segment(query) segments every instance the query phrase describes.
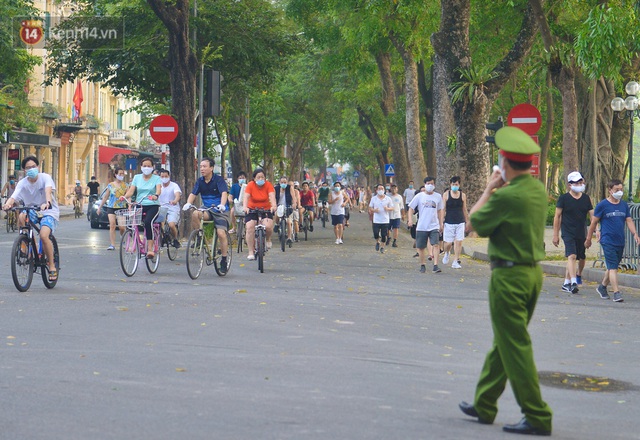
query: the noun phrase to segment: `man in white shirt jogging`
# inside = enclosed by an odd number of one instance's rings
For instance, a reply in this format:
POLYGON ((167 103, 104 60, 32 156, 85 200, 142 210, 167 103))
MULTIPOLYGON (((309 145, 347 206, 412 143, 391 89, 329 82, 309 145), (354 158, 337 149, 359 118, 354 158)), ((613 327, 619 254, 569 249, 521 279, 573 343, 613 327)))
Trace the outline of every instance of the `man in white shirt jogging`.
POLYGON ((385 186, 379 183, 376 187, 376 195, 372 196, 369 206, 369 212, 373 217, 373 233, 376 240, 376 251, 385 252, 384 248, 387 238, 389 223, 389 215, 394 209, 392 199, 385 195, 385 186))
POLYGON ((424 178, 425 188, 425 192, 417 193, 409 205, 408 220, 408 226, 411 227, 413 223, 413 213, 417 210, 419 214, 416 231, 416 246, 418 250, 421 265, 420 272, 425 274, 426 270, 426 262, 425 249, 430 242, 431 247, 429 250, 434 262, 433 273, 437 273, 442 272, 438 266, 439 248, 439 235, 443 230, 444 214, 444 207, 441 194, 435 192, 435 180, 432 176, 424 178))

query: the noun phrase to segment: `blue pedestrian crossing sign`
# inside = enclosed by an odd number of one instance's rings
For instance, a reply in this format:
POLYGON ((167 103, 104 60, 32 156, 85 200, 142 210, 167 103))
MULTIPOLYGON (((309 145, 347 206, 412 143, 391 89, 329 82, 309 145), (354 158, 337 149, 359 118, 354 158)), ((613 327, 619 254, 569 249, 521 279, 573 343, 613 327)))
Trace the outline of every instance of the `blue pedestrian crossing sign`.
POLYGON ((356 178, 358 178, 360 176, 360 172, 356 170, 353 172, 353 176, 356 178))
POLYGON ((394 165, 392 164, 385 164, 385 176, 395 176, 394 165))

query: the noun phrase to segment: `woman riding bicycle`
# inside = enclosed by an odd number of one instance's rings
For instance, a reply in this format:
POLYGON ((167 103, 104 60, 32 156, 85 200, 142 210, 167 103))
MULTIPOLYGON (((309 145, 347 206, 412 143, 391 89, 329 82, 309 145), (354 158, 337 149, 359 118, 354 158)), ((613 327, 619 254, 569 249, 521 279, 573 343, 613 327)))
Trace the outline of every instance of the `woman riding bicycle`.
MULTIPOLYGON (((6 210, 14 206, 16 201, 23 202, 25 206, 39 206, 41 210, 41 217, 33 211, 29 211, 29 218, 31 222, 40 225, 40 236, 49 266, 49 281, 56 281, 58 276, 57 269, 55 265, 53 245, 50 236, 55 230, 58 224, 59 216, 59 208, 54 194, 56 187, 51 176, 38 170, 39 162, 35 156, 27 156, 21 162, 22 167, 26 172, 26 178, 19 181, 12 196, 6 202, 2 208, 6 210)), ((18 224, 20 228, 25 225, 26 213, 21 213, 18 218, 18 224)))
POLYGON ((266 180, 264 171, 260 168, 253 171, 253 180, 248 183, 245 189, 243 204, 245 213, 246 235, 246 239, 248 247, 248 253, 247 260, 255 260, 255 239, 254 235, 256 223, 258 219, 258 213, 250 213, 250 210, 261 209, 270 210, 262 222, 266 228, 266 237, 267 249, 272 247, 271 237, 273 230, 273 214, 277 208, 275 193, 275 189, 271 183, 266 180))
POLYGON ((141 162, 141 169, 142 173, 135 175, 126 193, 120 200, 130 199, 134 192, 136 192, 136 200, 142 207, 143 219, 147 241, 147 258, 151 259, 155 258, 152 224, 158 213, 159 206, 158 199, 161 192, 162 181, 158 175, 153 174, 154 166, 154 162, 150 157, 145 157, 141 162))
MULTIPOLYGON (((127 205, 125 201, 119 199, 125 195, 129 186, 128 184, 124 182, 125 172, 121 167, 116 167, 114 171, 114 179, 107 187, 103 197, 97 210, 97 215, 99 216, 104 205, 107 212, 110 229, 110 245, 106 250, 115 250, 115 241, 116 219, 118 211, 125 209, 127 205)), ((124 225, 119 225, 120 235, 124 233, 125 229, 124 225)))

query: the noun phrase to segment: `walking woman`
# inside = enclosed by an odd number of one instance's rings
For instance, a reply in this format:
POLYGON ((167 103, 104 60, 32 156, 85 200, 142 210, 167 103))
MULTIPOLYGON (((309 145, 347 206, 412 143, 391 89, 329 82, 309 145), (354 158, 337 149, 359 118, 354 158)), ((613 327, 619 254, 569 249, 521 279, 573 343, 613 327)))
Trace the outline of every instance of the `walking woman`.
POLYGON ((143 221, 145 226, 147 243, 147 258, 152 260, 155 256, 154 249, 152 223, 158 212, 159 206, 158 199, 161 193, 162 182, 159 176, 153 173, 154 167, 154 163, 151 158, 145 157, 141 162, 141 169, 142 173, 135 175, 124 197, 128 200, 136 191, 136 200, 142 207, 143 221))
MULTIPOLYGON (((104 205, 107 212, 109 223, 110 246, 106 250, 115 250, 115 241, 116 219, 118 211, 125 209, 127 205, 126 202, 120 199, 126 194, 129 185, 124 182, 124 170, 120 167, 116 167, 114 171, 114 177, 113 182, 109 183, 97 211, 97 215, 99 216, 104 205)), ((124 233, 125 228, 123 224, 119 226, 120 236, 124 233)))

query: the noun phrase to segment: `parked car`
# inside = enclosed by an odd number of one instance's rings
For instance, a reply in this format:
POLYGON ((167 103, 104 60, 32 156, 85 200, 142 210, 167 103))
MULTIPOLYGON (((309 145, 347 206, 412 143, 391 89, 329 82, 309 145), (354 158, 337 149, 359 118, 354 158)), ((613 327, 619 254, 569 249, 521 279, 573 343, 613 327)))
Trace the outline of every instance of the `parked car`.
POLYGON ((105 228, 109 228, 109 222, 107 213, 105 207, 101 210, 99 217, 97 211, 100 205, 102 199, 107 189, 104 189, 97 200, 92 204, 88 207, 89 213, 88 211, 90 224, 92 229, 105 228))

